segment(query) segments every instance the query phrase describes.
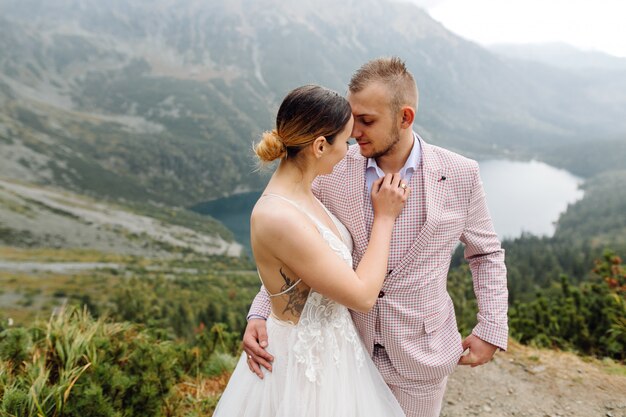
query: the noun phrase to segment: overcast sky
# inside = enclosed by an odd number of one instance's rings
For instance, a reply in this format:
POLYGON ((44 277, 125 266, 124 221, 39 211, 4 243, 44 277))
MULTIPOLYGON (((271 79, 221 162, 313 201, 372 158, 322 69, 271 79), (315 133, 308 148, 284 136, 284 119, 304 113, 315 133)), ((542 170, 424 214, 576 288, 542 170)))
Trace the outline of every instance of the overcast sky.
POLYGON ((413 2, 426 9, 432 17, 454 32, 461 36, 485 45, 497 43, 565 42, 583 49, 594 49, 606 52, 617 56, 626 57, 626 0, 404 0, 413 2))

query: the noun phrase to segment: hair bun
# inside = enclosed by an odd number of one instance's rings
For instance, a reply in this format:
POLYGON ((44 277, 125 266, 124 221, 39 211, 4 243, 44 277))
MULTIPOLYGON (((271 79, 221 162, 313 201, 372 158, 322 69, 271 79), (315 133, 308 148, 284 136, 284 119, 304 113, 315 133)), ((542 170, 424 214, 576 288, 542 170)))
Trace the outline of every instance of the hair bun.
POLYGON ((266 162, 271 162, 280 158, 284 158, 287 154, 287 150, 281 139, 278 135, 276 130, 264 132, 261 140, 254 148, 255 152, 261 161, 266 162))

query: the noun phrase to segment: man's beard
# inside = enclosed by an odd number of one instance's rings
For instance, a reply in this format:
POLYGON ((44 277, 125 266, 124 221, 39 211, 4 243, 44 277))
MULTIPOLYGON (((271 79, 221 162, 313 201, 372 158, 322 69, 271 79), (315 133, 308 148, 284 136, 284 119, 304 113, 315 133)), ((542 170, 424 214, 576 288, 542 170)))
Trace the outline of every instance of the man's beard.
POLYGON ((374 159, 378 158, 387 154, 399 143, 400 139, 400 129, 396 126, 392 126, 389 135, 390 141, 384 149, 379 151, 375 151, 372 156, 369 156, 369 158, 374 158, 374 159))

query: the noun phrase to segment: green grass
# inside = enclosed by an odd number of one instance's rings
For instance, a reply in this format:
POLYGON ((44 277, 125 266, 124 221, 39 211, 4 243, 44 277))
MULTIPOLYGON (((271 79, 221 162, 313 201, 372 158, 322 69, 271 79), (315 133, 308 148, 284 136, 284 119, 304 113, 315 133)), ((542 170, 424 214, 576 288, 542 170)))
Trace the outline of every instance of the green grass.
POLYGON ((34 215, 32 208, 27 205, 8 199, 0 197, 0 206, 5 208, 15 213, 21 214, 31 218, 35 216, 34 215))
POLYGON ((604 358, 600 361, 601 365, 601 369, 605 372, 610 375, 616 375, 626 377, 626 364, 618 362, 610 358, 604 358))
MULTIPOLYGON (((101 262, 122 263, 140 261, 136 258, 120 254, 106 253, 91 249, 71 248, 65 248, 61 249, 53 248, 21 248, 9 246, 0 246, 0 259, 8 261, 25 261, 48 262, 101 262)), ((143 263, 151 262, 147 259, 140 259, 143 263)))

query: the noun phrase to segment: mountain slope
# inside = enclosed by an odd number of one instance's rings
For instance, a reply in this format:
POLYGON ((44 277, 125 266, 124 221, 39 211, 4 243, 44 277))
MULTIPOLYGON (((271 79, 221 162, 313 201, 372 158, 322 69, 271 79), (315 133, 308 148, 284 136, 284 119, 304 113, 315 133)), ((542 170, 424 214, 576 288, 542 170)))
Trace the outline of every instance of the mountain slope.
POLYGON ((239 256, 242 252, 242 246, 232 240, 232 235, 218 223, 208 217, 200 216, 185 211, 145 206, 125 207, 103 203, 83 196, 46 187, 37 187, 19 182, 0 179, 0 245, 35 248, 73 248, 90 249, 104 253, 110 253, 167 259, 176 257, 183 253, 196 253, 202 255, 216 255, 239 256))
POLYGON ((626 113, 626 87, 622 81, 587 79, 584 75, 511 63, 449 32, 420 9, 408 4, 371 0, 336 2, 325 0, 299 3, 274 0, 190 1, 182 4, 168 0, 149 0, 99 2, 95 0, 0 0, 0 153, 3 159, 0 175, 15 178, 25 175, 33 181, 54 184, 99 197, 148 200, 183 206, 260 188, 266 179, 256 172, 249 146, 262 130, 270 128, 279 99, 291 88, 306 83, 318 83, 343 91, 352 72, 364 61, 380 55, 398 55, 405 58, 421 89, 417 126, 427 140, 475 155, 480 154, 527 153, 536 146, 585 140, 592 132, 597 136, 614 136, 626 131, 626 122, 618 115, 626 113))

